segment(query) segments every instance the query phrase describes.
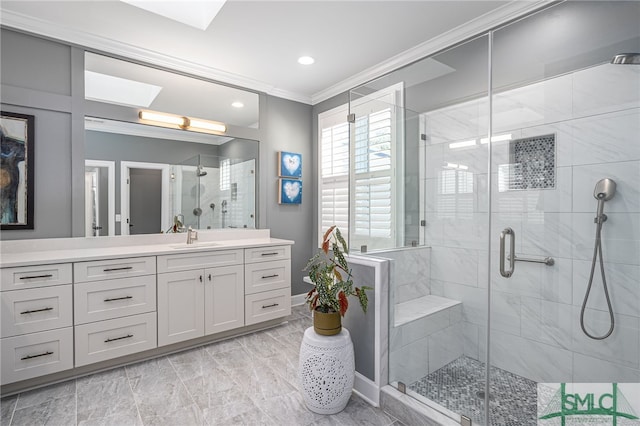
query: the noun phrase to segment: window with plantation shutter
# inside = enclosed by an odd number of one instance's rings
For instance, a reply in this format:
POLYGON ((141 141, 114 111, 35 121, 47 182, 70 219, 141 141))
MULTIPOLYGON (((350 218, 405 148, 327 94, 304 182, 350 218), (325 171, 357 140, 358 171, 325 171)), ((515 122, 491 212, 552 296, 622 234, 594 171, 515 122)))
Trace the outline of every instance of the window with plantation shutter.
POLYGON ((344 105, 319 115, 319 138, 320 142, 319 187, 319 242, 325 230, 333 225, 337 225, 345 236, 348 236, 349 209, 349 196, 348 192, 349 182, 349 126, 347 122, 348 107, 344 105))
POLYGON ((404 205, 403 166, 403 150, 402 101, 403 85, 401 83, 383 89, 377 90, 351 102, 351 112, 356 116, 351 130, 352 144, 351 151, 353 159, 351 170, 353 177, 350 183, 352 209, 350 243, 355 247, 366 245, 368 250, 395 247, 403 241, 404 226, 402 209, 404 205))

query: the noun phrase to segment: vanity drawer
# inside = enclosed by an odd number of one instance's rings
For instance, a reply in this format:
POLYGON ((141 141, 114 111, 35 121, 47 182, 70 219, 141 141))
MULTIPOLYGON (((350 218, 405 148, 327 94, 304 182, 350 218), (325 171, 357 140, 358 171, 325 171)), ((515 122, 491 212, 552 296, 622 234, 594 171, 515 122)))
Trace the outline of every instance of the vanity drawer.
POLYGON ((72 326, 72 284, 59 286, 2 292, 1 296, 2 304, 1 317, 2 321, 1 328, 1 336, 6 337, 72 326))
POLYGON ((158 273, 163 273, 170 272, 222 266, 229 266, 242 264, 244 260, 243 251, 241 248, 236 250, 224 250, 204 252, 163 255, 157 257, 158 273))
POLYGON ((150 349, 157 348, 157 339, 156 316, 154 312, 81 325, 75 327, 75 367, 86 365, 150 349))
POLYGON ((245 264, 245 294, 250 294, 283 288, 289 288, 291 283, 291 269, 289 260, 283 260, 279 261, 274 261, 266 263, 245 264))
POLYGON ((74 300, 75 324, 79 324, 156 311, 156 275, 147 275, 139 277, 115 279, 102 281, 74 284, 74 300))
POLYGON ((245 263, 268 262, 276 260, 290 259, 291 255, 290 253, 291 247, 290 245, 283 245, 279 246, 252 248, 245 249, 245 263))
POLYGON ((93 261, 73 263, 74 271, 75 283, 109 279, 149 275, 156 273, 156 260, 154 256, 145 257, 117 259, 93 261))
POLYGON ((68 284, 72 283, 72 263, 66 263, 64 264, 42 265, 34 266, 7 268, 1 269, 0 285, 2 291, 11 290, 68 284))
POLYGON ((252 294, 245 296, 245 325, 249 325, 273 319, 287 316, 291 314, 291 297, 289 288, 274 290, 260 293, 252 294))
POLYGON ((57 372, 73 368, 73 326, 61 329, 29 334, 13 337, 3 338, 0 343, 2 384, 11 383, 57 372))

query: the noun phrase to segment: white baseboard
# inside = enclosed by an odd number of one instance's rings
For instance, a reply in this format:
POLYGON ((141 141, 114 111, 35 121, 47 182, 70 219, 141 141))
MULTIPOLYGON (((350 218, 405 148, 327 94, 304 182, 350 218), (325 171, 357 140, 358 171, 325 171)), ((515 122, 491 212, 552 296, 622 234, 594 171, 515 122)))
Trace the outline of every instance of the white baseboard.
POLYGON ((379 407, 380 397, 380 389, 375 383, 358 372, 356 372, 355 375, 354 388, 354 392, 372 406, 379 407))
POLYGON ((295 306, 304 305, 306 302, 306 293, 301 293, 303 294, 299 294, 291 296, 291 306, 295 306))

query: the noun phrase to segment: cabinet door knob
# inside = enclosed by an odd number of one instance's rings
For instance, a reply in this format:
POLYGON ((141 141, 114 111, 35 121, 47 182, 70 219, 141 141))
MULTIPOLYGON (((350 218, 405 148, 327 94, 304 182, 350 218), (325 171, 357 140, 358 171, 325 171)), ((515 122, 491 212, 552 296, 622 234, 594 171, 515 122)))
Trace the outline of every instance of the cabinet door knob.
POLYGON ((212 274, 209 274, 208 276, 208 280, 211 281, 212 281, 212 274))
POLYGON ((202 282, 203 282, 203 277, 201 274, 199 277, 199 281, 202 282))

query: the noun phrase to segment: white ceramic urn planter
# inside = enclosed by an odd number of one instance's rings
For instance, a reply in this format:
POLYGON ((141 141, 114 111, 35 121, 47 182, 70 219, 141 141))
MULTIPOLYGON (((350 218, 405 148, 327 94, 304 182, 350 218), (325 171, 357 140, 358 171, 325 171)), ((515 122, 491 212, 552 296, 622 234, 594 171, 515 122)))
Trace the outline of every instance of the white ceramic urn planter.
POLYGON ((301 346, 298 371, 300 387, 305 404, 309 410, 321 414, 334 414, 344 410, 351 396, 355 378, 355 365, 353 344, 348 330, 343 327, 341 332, 332 336, 325 336, 317 334, 311 326, 305 331, 301 346))

